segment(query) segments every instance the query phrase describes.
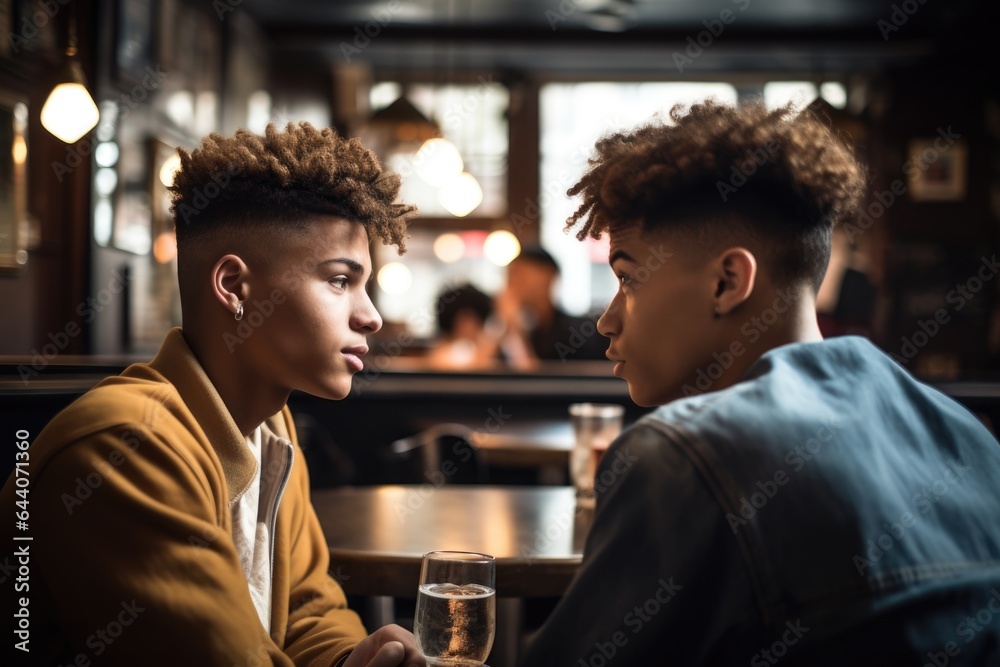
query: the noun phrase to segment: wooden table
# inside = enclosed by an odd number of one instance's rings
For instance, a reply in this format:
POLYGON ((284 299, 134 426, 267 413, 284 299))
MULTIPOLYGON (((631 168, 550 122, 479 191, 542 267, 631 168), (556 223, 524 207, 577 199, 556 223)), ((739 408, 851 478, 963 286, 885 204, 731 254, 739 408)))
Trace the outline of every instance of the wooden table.
POLYGON ((314 492, 311 498, 330 548, 330 567, 348 594, 416 598, 421 555, 432 550, 478 551, 495 555, 497 565, 497 596, 520 598, 562 595, 581 562, 583 545, 592 517, 592 511, 577 509, 573 487, 435 486, 429 483, 417 486, 352 487, 314 492))
POLYGON ((416 598, 422 554, 433 550, 456 550, 488 553, 496 557, 497 614, 496 637, 488 662, 495 667, 516 667, 519 659, 520 632, 523 626, 523 598, 558 596, 565 591, 581 562, 583 545, 592 520, 592 510, 578 510, 573 487, 436 486, 430 483, 417 486, 354 487, 313 492, 312 500, 330 549, 330 569, 346 593, 379 599, 376 627, 393 621, 392 598, 416 598))

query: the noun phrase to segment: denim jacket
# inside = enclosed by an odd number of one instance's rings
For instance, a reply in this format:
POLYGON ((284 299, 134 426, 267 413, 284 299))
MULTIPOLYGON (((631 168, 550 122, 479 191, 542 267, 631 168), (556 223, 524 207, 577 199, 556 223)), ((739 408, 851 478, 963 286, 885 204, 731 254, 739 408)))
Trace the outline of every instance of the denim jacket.
POLYGON ((844 337, 819 342, 789 344, 766 352, 739 383, 724 390, 674 401, 642 418, 612 444, 596 474, 598 502, 580 573, 527 650, 524 666, 701 665, 1000 665, 1000 445, 975 417, 948 397, 919 382, 864 338, 844 337))

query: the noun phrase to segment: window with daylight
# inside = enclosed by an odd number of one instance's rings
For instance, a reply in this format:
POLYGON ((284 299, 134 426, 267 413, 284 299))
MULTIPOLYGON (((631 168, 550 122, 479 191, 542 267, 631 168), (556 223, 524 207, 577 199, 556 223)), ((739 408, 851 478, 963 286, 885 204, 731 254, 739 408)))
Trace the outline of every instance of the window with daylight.
POLYGON ((847 95, 845 87, 841 83, 829 81, 818 84, 807 81, 774 81, 763 84, 763 98, 766 105, 773 109, 791 102, 795 110, 801 110, 813 102, 817 97, 821 97, 833 107, 839 109, 845 108, 847 101, 847 95))

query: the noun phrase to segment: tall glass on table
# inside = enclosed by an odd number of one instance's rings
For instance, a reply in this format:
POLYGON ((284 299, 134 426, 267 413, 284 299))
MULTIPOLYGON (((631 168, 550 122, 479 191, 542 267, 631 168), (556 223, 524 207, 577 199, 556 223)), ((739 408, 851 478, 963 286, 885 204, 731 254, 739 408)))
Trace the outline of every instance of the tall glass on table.
POLYGON ((601 457, 610 444, 621 432, 623 419, 624 407, 615 404, 577 403, 569 406, 569 412, 575 440, 570 459, 570 472, 576 491, 578 505, 585 508, 593 508, 595 503, 595 474, 601 457))
POLYGON ((493 556, 477 553, 453 551, 434 551, 423 555, 414 624, 414 633, 417 645, 431 667, 480 667, 488 657, 494 641, 496 608, 495 593, 495 560, 493 556))

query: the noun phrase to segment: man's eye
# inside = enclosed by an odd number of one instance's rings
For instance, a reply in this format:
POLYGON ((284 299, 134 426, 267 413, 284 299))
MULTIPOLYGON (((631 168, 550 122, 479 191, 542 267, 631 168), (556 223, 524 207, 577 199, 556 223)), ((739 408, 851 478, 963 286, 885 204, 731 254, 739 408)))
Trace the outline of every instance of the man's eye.
POLYGON ((348 285, 349 280, 347 276, 336 276, 338 277, 331 278, 328 282, 335 287, 339 289, 346 289, 348 285))

